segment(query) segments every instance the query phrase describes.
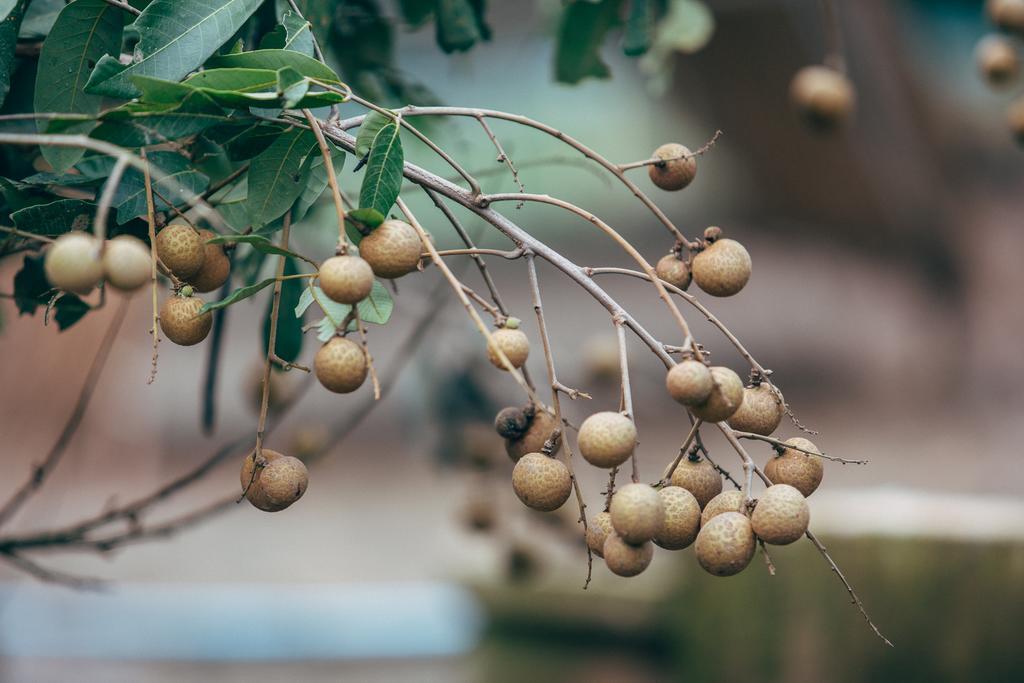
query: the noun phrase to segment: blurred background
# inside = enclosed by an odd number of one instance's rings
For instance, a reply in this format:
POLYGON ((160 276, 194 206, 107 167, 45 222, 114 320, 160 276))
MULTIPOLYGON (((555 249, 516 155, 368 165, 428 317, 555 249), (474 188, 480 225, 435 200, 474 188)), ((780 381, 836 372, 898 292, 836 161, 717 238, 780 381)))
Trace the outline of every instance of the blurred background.
MULTIPOLYGON (((691 551, 657 551, 650 569, 632 580, 612 576, 598 559, 585 592, 586 558, 572 503, 551 516, 528 513, 507 483, 511 465, 489 423, 500 407, 524 402, 512 379, 489 366, 480 339, 434 269, 400 280, 392 323, 371 331, 370 345, 382 374, 402 370, 387 396, 341 441, 337 434, 370 399, 369 385, 350 396, 333 396, 295 372, 275 377, 275 392, 302 394, 289 413, 272 417, 268 447, 300 455, 319 450, 304 499, 278 516, 236 505, 176 534, 103 552, 71 548, 32 555, 49 568, 110 581, 99 593, 41 583, 0 562, 0 679, 15 681, 309 680, 442 681, 899 680, 1021 680, 1020 624, 1024 623, 1024 481, 1020 475, 1024 310, 1022 166, 1004 111, 1018 91, 990 89, 977 74, 973 46, 992 29, 980 1, 836 2, 858 108, 848 125, 828 136, 807 130, 788 102, 788 84, 796 69, 823 59, 826 34, 817 2, 734 0, 670 3, 683 15, 663 53, 625 57, 621 29, 611 28, 600 51, 610 76, 565 84, 555 79, 556 37, 568 30, 560 2, 491 3, 486 16, 494 35, 465 54, 443 54, 429 25, 414 30, 390 7, 381 8, 394 30, 394 66, 407 83, 425 85, 438 102, 518 112, 551 124, 621 163, 645 158, 664 141, 699 147, 720 128, 724 135, 700 161, 697 179, 682 193, 662 193, 638 170, 635 178, 690 238, 714 224, 745 245, 753 256, 754 276, 741 295, 708 304, 774 376, 800 420, 821 434, 811 439, 830 454, 871 461, 867 466, 827 464, 823 485, 810 500, 812 524, 894 648, 876 639, 825 562, 807 542, 771 550, 778 574, 771 577, 758 556, 742 575, 724 580, 703 573, 691 551)), ((61 466, 1 536, 61 527, 149 492, 255 428, 264 302, 234 306, 226 318, 212 435, 199 426, 208 349, 161 345, 157 383, 148 386, 150 305, 139 295, 133 302, 93 401, 61 466)), ((112 306, 62 334, 24 317, 5 298, 0 346, 0 496, 14 490, 55 441, 113 313, 112 306)), ((673 241, 628 192, 569 149, 538 133, 497 121, 493 124, 529 192, 551 193, 587 207, 625 235, 652 261, 669 251, 673 241)), ((605 371, 615 332, 604 308, 542 262, 540 277, 560 380, 594 395, 564 408, 573 422, 618 404, 618 387, 605 371)), ((653 482, 676 453, 689 425, 663 389, 663 366, 640 344, 630 340, 642 480, 653 482)), ((581 265, 631 265, 588 224, 548 206, 500 207, 524 228, 581 265)), ((469 121, 431 122, 427 132, 494 191, 516 191, 479 126, 469 121)), ((202 480, 161 504, 145 522, 174 518, 234 492, 244 447, 202 480)), ((673 324, 643 281, 606 276, 602 285, 659 338, 672 339, 673 324)), ((489 259, 498 287, 532 339, 537 340, 523 262, 489 259)), ((332 250, 332 208, 328 201, 295 232, 299 252, 323 255, 332 250)), ((682 309, 718 364, 746 373, 741 357, 695 310, 682 309)), ((410 205, 443 248, 459 244, 450 227, 418 192, 408 192, 410 205)), ((601 509, 605 474, 581 465, 580 479, 591 514, 601 509)), ((464 212, 457 213, 484 247, 507 248, 508 243, 464 212)), ((709 431, 708 449, 726 469, 741 470, 727 445, 709 431)), ((409 139, 406 157, 443 175, 445 165, 409 139)), ((536 343, 528 367, 541 378, 544 360, 536 343)), ((750 451, 762 465, 772 450, 754 442, 750 451)), ((0 262, 7 283, 19 264, 0 262)), ((302 358, 311 360, 316 344, 307 338, 302 358)), ((481 287, 468 261, 464 279, 481 287)), ((785 422, 781 439, 800 434, 785 422)))

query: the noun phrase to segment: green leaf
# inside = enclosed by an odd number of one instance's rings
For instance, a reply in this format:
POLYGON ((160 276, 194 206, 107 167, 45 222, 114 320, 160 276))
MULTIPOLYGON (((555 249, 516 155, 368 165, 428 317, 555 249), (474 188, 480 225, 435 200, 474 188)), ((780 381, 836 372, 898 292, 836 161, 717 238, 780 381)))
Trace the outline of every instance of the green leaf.
MULTIPOLYGON (((298 303, 303 291, 306 287, 305 283, 298 279, 283 281, 280 295, 278 320, 275 343, 275 354, 286 362, 294 362, 300 356, 303 340, 302 321, 294 316, 285 313, 294 309, 298 303)), ((268 303, 263 325, 264 352, 266 351, 270 336, 271 310, 273 303, 272 298, 268 303)), ((293 259, 285 260, 284 275, 292 275, 300 273, 293 259)))
POLYGON ((341 81, 335 72, 326 65, 312 57, 293 50, 281 49, 261 49, 261 50, 216 56, 207 61, 208 69, 245 69, 277 71, 285 67, 292 68, 303 76, 334 84, 340 84, 341 81))
POLYGON ((43 264, 44 256, 25 255, 22 267, 16 274, 13 281, 14 289, 14 299, 20 315, 33 315, 39 306, 44 303, 44 298, 52 289, 46 278, 43 264))
POLYGON ((31 0, 25 14, 18 33, 18 39, 22 41, 41 40, 49 34, 60 13, 66 4, 68 0, 31 0))
MULTIPOLYGON (((102 97, 84 93, 84 87, 90 72, 102 56, 120 54, 123 25, 122 11, 101 0, 77 0, 63 8, 41 48, 34 92, 34 109, 38 112, 64 112, 94 115, 100 111, 102 97)), ((75 164, 85 154, 83 149, 42 146, 41 150, 44 158, 59 172, 75 164)), ((47 122, 39 121, 39 130, 47 130, 47 122)))
POLYGON ((115 57, 105 56, 100 60, 86 87, 87 92, 123 99, 131 99, 140 93, 129 77, 137 75, 151 76, 168 80, 179 80, 203 64, 217 49, 231 38, 260 5, 263 0, 153 0, 128 28, 140 36, 133 62, 127 66, 121 65, 115 57))
POLYGON ((18 34, 29 0, 18 0, 0 20, 0 106, 5 101, 10 88, 11 80, 16 61, 16 50, 18 34))
POLYGON ((57 300, 55 306, 55 318, 59 331, 64 331, 72 326, 84 317, 92 308, 76 295, 64 292, 57 300))
POLYGON ((221 309, 239 302, 252 296, 274 283, 277 278, 268 278, 253 284, 237 289, 224 299, 214 302, 209 302, 203 305, 197 315, 201 315, 207 312, 221 309))
MULTIPOLYGON (((170 207, 158 194, 180 206, 196 195, 204 191, 209 183, 209 179, 203 174, 193 169, 189 159, 175 152, 161 151, 148 154, 149 162, 169 176, 153 183, 154 191, 154 202, 157 210, 164 210, 170 207)), ((147 214, 144 175, 133 168, 126 171, 114 195, 113 205, 117 211, 117 224, 122 225, 132 219, 147 214)))
POLYGON ((370 150, 374 139, 381 128, 395 121, 395 116, 375 111, 371 111, 366 116, 358 131, 354 152, 357 158, 361 159, 367 155, 370 150))
POLYGON ((251 159, 265 150, 278 138, 285 128, 276 124, 270 124, 263 122, 235 121, 209 129, 203 133, 203 137, 219 145, 224 148, 230 160, 239 161, 251 159))
POLYGON ((399 0, 399 8, 403 19, 410 29, 415 29, 421 27, 429 20, 434 11, 436 0, 399 0))
POLYGON ((282 107, 287 109, 295 107, 301 102, 308 92, 311 84, 309 80, 290 67, 285 67, 277 71, 277 94, 281 99, 282 107))
POLYGON ((489 38, 490 33, 483 20, 483 1, 474 3, 469 0, 436 0, 436 41, 444 52, 467 51, 480 40, 489 38))
POLYGON ((380 281, 375 280, 373 287, 369 296, 357 304, 360 319, 364 322, 383 325, 389 321, 394 308, 394 302, 390 294, 380 281))
POLYGON ((653 38, 655 11, 652 0, 631 0, 623 38, 623 52, 628 56, 638 56, 644 54, 650 49, 653 38))
MULTIPOLYGON (((307 161, 307 167, 304 172, 305 181, 303 189, 294 207, 292 216, 293 224, 301 221, 327 188, 329 183, 323 156, 319 154, 311 154, 307 161)), ((334 169, 336 174, 340 174, 345 162, 346 156, 344 150, 334 149, 328 140, 328 145, 332 147, 331 156, 334 169)))
POLYGON ((384 126, 375 137, 369 153, 369 158, 360 191, 360 208, 374 208, 383 215, 387 215, 398 196, 402 185, 404 157, 398 126, 393 122, 384 126))
MULTIPOLYGON (((318 324, 320 341, 327 341, 345 321, 351 310, 351 306, 332 301, 317 285, 307 285, 295 309, 296 318, 300 320, 314 300, 326 316, 318 324)), ((394 308, 394 302, 387 290, 379 281, 375 281, 370 296, 357 304, 358 315, 363 322, 382 325, 388 323, 394 308)), ((349 324, 349 329, 356 329, 354 321, 349 324)))
POLYGON ((281 134, 270 147, 252 160, 248 176, 249 215, 253 226, 260 227, 281 216, 290 209, 303 191, 302 164, 317 144, 312 132, 296 128, 281 134))
MULTIPOLYGON (((259 107, 266 108, 283 107, 284 103, 278 91, 278 71, 268 69, 221 68, 202 71, 188 78, 183 85, 199 89, 208 96, 223 106, 237 108, 259 107)), ((301 108, 323 106, 344 101, 344 96, 339 93, 319 91, 309 93, 298 102, 293 103, 294 107, 301 108)))
POLYGON ((37 234, 49 236, 59 235, 72 230, 85 230, 90 227, 96 210, 94 203, 76 199, 61 199, 53 202, 26 207, 12 213, 11 218, 17 228, 37 234))
POLYGON ((371 230, 377 227, 386 220, 386 216, 373 208, 362 208, 347 212, 346 217, 359 226, 367 228, 371 230))
POLYGON ((313 38, 310 22, 289 10, 282 16, 280 24, 263 38, 259 45, 259 49, 284 49, 296 51, 311 57, 314 57, 313 38))
POLYGON ((573 2, 564 11, 558 34, 556 52, 556 81, 574 84, 589 77, 608 78, 611 73, 601 57, 600 51, 608 31, 619 24, 619 11, 622 0, 603 0, 597 3, 587 2, 573 2))
POLYGON ((132 102, 104 113, 101 118, 102 122, 89 136, 94 138, 111 142, 122 147, 139 147, 176 141, 196 135, 209 128, 233 120, 214 101, 201 91, 193 90, 184 95, 179 104, 173 105, 132 102))
POLYGON ((265 236, 249 234, 250 235, 221 235, 213 238, 207 241, 208 244, 242 243, 251 245, 255 249, 265 254, 272 255, 277 255, 290 257, 312 263, 309 259, 295 252, 280 247, 275 244, 265 236))

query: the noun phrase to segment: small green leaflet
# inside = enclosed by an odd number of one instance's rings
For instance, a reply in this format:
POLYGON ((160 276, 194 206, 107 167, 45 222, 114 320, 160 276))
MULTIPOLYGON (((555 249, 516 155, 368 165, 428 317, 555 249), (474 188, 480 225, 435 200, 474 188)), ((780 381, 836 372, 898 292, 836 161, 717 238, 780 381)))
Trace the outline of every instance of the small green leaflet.
POLYGON ((598 2, 576 2, 569 5, 563 13, 557 39, 555 62, 555 72, 556 80, 563 83, 575 84, 589 77, 608 78, 610 74, 609 68, 602 58, 600 52, 608 31, 620 24, 619 13, 622 0, 602 0, 598 2))
POLYGON ((341 81, 335 72, 326 65, 314 58, 292 50, 280 49, 262 49, 254 51, 215 56, 207 61, 207 69, 244 69, 277 71, 286 67, 293 69, 303 76, 339 86, 341 81))
POLYGON ((53 202, 26 207, 12 213, 11 218, 17 228, 37 234, 48 236, 60 235, 71 230, 85 230, 90 227, 97 207, 91 202, 75 199, 61 199, 53 202))
POLYGON ((197 315, 201 315, 207 312, 221 309, 234 304, 250 297, 274 283, 277 278, 267 278, 252 285, 246 286, 235 290, 226 298, 219 301, 205 303, 197 315))
MULTIPOLYGON (((324 343, 331 338, 345 321, 351 310, 351 306, 332 301, 317 285, 307 285, 304 290, 295 309, 295 317, 301 319, 314 300, 326 316, 318 323, 318 339, 324 343)), ((375 281, 370 296, 357 304, 358 315, 363 322, 383 325, 388 322, 394 308, 394 302, 387 290, 379 281, 375 281)), ((348 329, 355 329, 354 320, 348 329)))
POLYGON ((386 125, 395 121, 395 116, 375 111, 372 111, 366 115, 358 131, 354 152, 357 158, 361 159, 367 155, 378 132, 386 125))
POLYGON ((16 59, 16 50, 19 31, 29 0, 19 0, 14 5, 0 21, 0 106, 4 103, 9 92, 16 59))
POLYGON ((311 57, 314 57, 313 39, 310 23, 289 9, 282 17, 280 24, 263 38, 259 45, 260 49, 284 49, 296 51, 311 57))
POLYGON ((218 236, 207 241, 208 244, 243 243, 248 244, 263 254, 286 256, 302 260, 315 266, 315 262, 301 255, 276 245, 269 239, 261 235, 224 235, 218 236))
MULTIPOLYGON (((259 107, 266 109, 283 107, 285 103, 278 88, 282 79, 279 75, 279 70, 248 68, 219 68, 202 71, 191 76, 180 86, 196 88, 223 106, 236 108, 259 107)), ((328 91, 308 92, 309 84, 307 80, 307 91, 301 99, 291 102, 291 106, 298 108, 324 106, 344 101, 344 95, 328 91)))
POLYGON ((404 155, 399 134, 399 127, 394 123, 389 123, 380 129, 374 139, 370 149, 367 167, 360 190, 359 208, 373 208, 386 217, 401 191, 404 155))

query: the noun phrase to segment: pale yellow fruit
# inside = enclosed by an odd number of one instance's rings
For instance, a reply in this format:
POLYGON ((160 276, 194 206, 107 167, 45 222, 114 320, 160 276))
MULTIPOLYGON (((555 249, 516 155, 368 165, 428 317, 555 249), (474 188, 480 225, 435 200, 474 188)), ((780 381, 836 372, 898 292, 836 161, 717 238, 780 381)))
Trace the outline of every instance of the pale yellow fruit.
POLYGON ((708 572, 717 576, 733 576, 748 566, 755 552, 756 542, 750 520, 745 515, 738 512, 724 512, 712 518, 701 529, 695 541, 695 551, 699 564, 708 572))
POLYGON ((713 389, 714 384, 710 369, 701 362, 691 359, 686 359, 670 368, 666 376, 666 387, 669 393, 676 401, 685 405, 696 405, 708 400, 713 389))
POLYGON ((722 297, 733 296, 743 289, 749 280, 752 272, 752 261, 746 249, 737 241, 726 238, 716 240, 694 256, 692 263, 693 279, 701 290, 713 296, 722 297))
POLYGON ((988 0, 986 8, 990 18, 997 26, 1003 29, 1020 33, 1024 31, 1024 0, 988 0))
POLYGON ((136 290, 152 280, 152 268, 150 250, 140 239, 129 235, 120 235, 108 241, 103 252, 102 263, 104 278, 107 284, 116 289, 127 292, 136 290))
POLYGON ((852 84, 846 76, 838 71, 825 66, 815 65, 801 68, 790 83, 790 96, 794 105, 811 125, 821 128, 831 128, 843 122, 850 114, 854 107, 855 99, 855 92, 852 84))
POLYGON ((740 406, 733 415, 728 418, 728 424, 734 429, 766 436, 771 435, 779 425, 785 413, 783 400, 769 384, 763 383, 753 387, 745 387, 743 394, 743 398, 740 406))
MULTIPOLYGON (((823 479, 824 467, 823 459, 819 456, 810 454, 791 448, 786 448, 782 453, 768 461, 765 468, 765 475, 775 484, 787 484, 795 488, 805 497, 810 496, 818 487, 823 479)), ((789 438, 785 443, 809 451, 820 452, 816 446, 810 440, 800 437, 789 438)))
POLYGON ((705 525, 712 518, 724 512, 743 512, 745 504, 745 497, 742 491, 733 489, 720 493, 711 499, 704 508, 701 514, 700 521, 701 525, 705 525))
POLYGON ((507 369, 495 350, 500 348, 514 368, 520 368, 524 365, 528 357, 530 348, 528 338, 522 330, 506 328, 502 328, 491 332, 491 338, 487 349, 489 361, 496 367, 503 370, 507 369))
POLYGON ((188 279, 188 283, 192 285, 195 290, 202 293, 213 291, 223 286, 230 276, 231 263, 221 244, 209 244, 208 240, 218 237, 213 231, 203 229, 199 231, 200 238, 203 244, 204 254, 203 263, 198 272, 188 279))
POLYGON ((723 486, 721 476, 707 460, 702 458, 695 459, 684 458, 678 465, 671 476, 671 485, 681 487, 691 492, 697 500, 703 509, 713 497, 721 493, 723 486))
POLYGON ((742 381, 736 373, 726 367, 716 366, 710 369, 713 385, 710 395, 704 402, 690 406, 690 410, 693 415, 707 422, 712 422, 716 423, 727 419, 733 415, 742 403, 744 394, 742 381))
POLYGON ((197 231, 190 226, 182 223, 172 222, 166 226, 157 234, 156 239, 157 254, 161 262, 180 280, 186 280, 196 274, 203 265, 205 256, 205 244, 197 231))
POLYGON ((610 571, 622 577, 631 577, 642 573, 649 565, 653 557, 654 550, 653 543, 645 542, 639 545, 628 544, 613 531, 606 536, 602 551, 603 557, 610 571))
POLYGON ((806 498, 795 488, 785 484, 776 484, 767 488, 763 495, 758 500, 751 517, 752 528, 757 536, 767 543, 777 545, 784 545, 792 543, 804 535, 808 528, 810 513, 806 498))
POLYGON ((701 523, 701 508, 695 497, 686 489, 676 486, 666 486, 658 492, 664 512, 663 521, 653 538, 654 543, 663 548, 671 550, 677 550, 685 548, 693 543, 699 531, 701 523))
POLYGON ((648 165, 648 171, 649 177, 654 184, 663 190, 672 191, 680 190, 688 186, 693 180, 697 173, 697 161, 688 148, 680 144, 674 143, 667 143, 657 148, 654 152, 652 158, 664 159, 661 163, 648 165))
POLYGON ((569 497, 572 486, 570 473, 564 463, 539 453, 528 453, 518 460, 513 470, 512 477, 513 488, 517 496, 526 506, 539 511, 553 511, 562 506, 569 497))
POLYGON ((198 315, 204 304, 203 300, 197 297, 172 296, 166 299, 160 310, 159 316, 160 328, 168 339, 174 343, 184 346, 190 346, 202 342, 208 335, 212 326, 212 313, 208 312, 198 315))
POLYGON ((1003 86, 1013 81, 1019 72, 1020 64, 1015 45, 1008 39, 999 35, 988 35, 981 39, 975 49, 975 58, 978 70, 984 79, 993 86, 1003 86))
POLYGON ((627 543, 638 544, 652 539, 661 527, 664 520, 664 508, 657 490, 647 484, 631 483, 624 486, 614 493, 611 501, 610 510, 612 524, 617 534, 627 543))
POLYGON ((284 508, 289 506, 302 497, 308 486, 308 471, 300 459, 290 456, 283 456, 269 463, 262 470, 259 476, 258 483, 263 495, 272 505, 284 508))
POLYGON ((335 393, 349 393, 359 388, 365 380, 368 373, 368 365, 365 352, 360 345, 348 339, 335 337, 324 344, 318 351, 314 359, 314 372, 319 382, 328 390, 335 393))
POLYGON ((359 243, 360 255, 371 267, 376 276, 387 278, 397 278, 416 270, 421 256, 422 245, 419 235, 410 224, 394 219, 385 221, 359 243))
MULTIPOLYGON (((524 455, 533 452, 540 452, 551 436, 557 426, 554 416, 542 409, 538 408, 529 422, 526 432, 522 438, 514 440, 506 439, 506 450, 511 460, 516 461, 524 455)), ((561 449, 563 440, 559 439, 557 447, 552 454, 557 454, 561 449)))
POLYGON ((679 258, 676 254, 669 254, 662 257, 656 265, 655 271, 658 278, 682 290, 686 290, 692 281, 692 274, 687 263, 679 258))
POLYGON ((582 457, 588 462, 596 467, 609 468, 620 465, 630 458, 634 450, 637 437, 637 431, 633 421, 621 413, 608 411, 593 414, 584 420, 580 427, 578 435, 578 444, 582 457))
POLYGON ((44 270, 47 280, 53 287, 74 293, 84 295, 88 294, 103 276, 103 268, 100 253, 100 245, 97 239, 90 234, 79 231, 72 231, 62 235, 47 249, 44 261, 44 270))
POLYGON ((598 557, 604 558, 603 549, 605 541, 608 536, 613 530, 610 513, 602 511, 596 514, 589 523, 586 535, 586 542, 592 553, 598 557))
POLYGON ((324 293, 335 302, 346 304, 355 304, 367 297, 373 288, 374 274, 369 264, 360 257, 351 255, 341 255, 332 257, 324 261, 319 268, 319 284, 324 293))

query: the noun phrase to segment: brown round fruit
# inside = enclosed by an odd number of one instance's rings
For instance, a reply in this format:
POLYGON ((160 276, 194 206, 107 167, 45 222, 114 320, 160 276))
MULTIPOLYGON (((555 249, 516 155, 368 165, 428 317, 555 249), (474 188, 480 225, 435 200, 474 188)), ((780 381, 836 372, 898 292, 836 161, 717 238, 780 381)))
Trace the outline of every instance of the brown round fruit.
POLYGON ((777 393, 768 383, 762 383, 756 386, 745 388, 741 405, 732 416, 728 418, 728 425, 734 429, 753 433, 765 436, 771 435, 779 425, 784 415, 785 411, 781 393, 777 393))
POLYGON ((793 104, 811 126, 826 130, 836 127, 848 117, 853 109, 855 101, 855 92, 852 84, 846 76, 838 71, 825 66, 815 65, 801 68, 794 77, 790 85, 790 96, 793 104))
POLYGON ((203 300, 197 297, 185 297, 173 295, 166 299, 160 310, 159 317, 160 328, 168 339, 177 345, 188 346, 198 344, 204 340, 210 331, 213 322, 211 311, 198 315, 204 304, 203 300))
POLYGON ((755 534, 765 542, 774 545, 784 545, 792 543, 804 535, 808 528, 810 512, 806 499, 796 488, 785 484, 776 484, 767 488, 758 501, 751 516, 751 523, 755 534))
POLYGON ((661 258, 656 265, 655 271, 658 278, 682 290, 686 290, 692 281, 692 275, 689 265, 675 254, 671 253, 661 258))
MULTIPOLYGON (((765 475, 775 484, 787 484, 795 488, 805 497, 810 496, 818 487, 822 480, 824 471, 823 460, 820 456, 809 454, 793 448, 786 448, 782 453, 768 461, 765 468, 765 475)), ((789 438, 785 443, 789 445, 798 447, 809 451, 820 452, 816 446, 810 440, 800 437, 789 438)))
POLYGON ((693 415, 707 422, 717 423, 726 420, 736 412, 742 403, 744 395, 742 382, 736 373, 726 367, 716 366, 709 369, 713 382, 713 387, 707 401, 689 407, 693 415))
POLYGON ((664 521, 664 509, 658 491, 646 484, 631 483, 624 486, 614 493, 611 501, 610 512, 613 526, 617 534, 627 543, 638 544, 651 540, 660 529, 664 521))
POLYGON ((341 255, 329 258, 322 263, 319 269, 319 284, 324 293, 335 302, 346 304, 355 304, 364 299, 370 294, 374 283, 374 274, 369 264, 360 257, 351 255, 341 255))
POLYGON ((699 531, 701 523, 701 508, 695 497, 686 489, 676 486, 666 486, 658 492, 664 511, 663 521, 653 539, 654 543, 665 549, 674 550, 684 549, 693 543, 699 531))
POLYGON ((738 242, 727 238, 714 241, 703 250, 694 256, 692 264, 693 278, 700 289, 713 296, 726 297, 734 295, 741 291, 749 280, 752 270, 752 264, 749 252, 738 242))
POLYGON ((1002 29, 1019 33, 1024 32, 1024 0, 988 0, 986 8, 990 18, 996 25, 1002 29))
POLYGON ((328 390, 335 393, 351 393, 362 385, 368 373, 368 365, 365 352, 360 345, 348 339, 335 337, 324 344, 314 358, 314 371, 319 382, 328 390))
POLYGON ((268 449, 261 449, 266 464, 260 468, 255 468, 255 451, 244 460, 240 473, 240 483, 246 499, 256 508, 268 512, 276 512, 288 507, 275 504, 265 496, 259 482, 263 470, 273 462, 284 457, 281 453, 268 449))
POLYGON ((295 503, 305 492, 308 486, 308 471, 300 459, 290 456, 283 456, 267 464, 262 470, 258 479, 258 483, 264 498, 274 506, 283 509, 295 503))
MULTIPOLYGON (((251 490, 252 486, 258 481, 258 477, 254 478, 255 460, 255 450, 244 459, 240 473, 240 482, 242 491, 251 490)), ((281 453, 267 448, 262 448, 262 455, 267 464, 285 456, 281 453)), ((262 472, 262 467, 259 471, 262 472)))
POLYGON ((741 490, 732 490, 724 491, 710 500, 704 508, 701 514, 700 521, 702 526, 707 524, 709 520, 721 513, 728 512, 743 512, 745 503, 745 497, 741 490))
POLYGON ((520 458, 513 469, 512 478, 513 488, 517 496, 526 506, 536 510, 548 512, 555 510, 562 506, 569 497, 572 486, 571 477, 567 468, 562 462, 539 453, 529 453, 520 458))
POLYGON ((97 239, 90 234, 79 231, 72 231, 62 235, 47 249, 44 261, 44 270, 47 280, 53 287, 78 294, 87 295, 103 276, 103 267, 100 255, 100 245, 97 239))
MULTIPOLYGON (((521 439, 505 439, 506 450, 511 460, 516 461, 524 455, 533 452, 540 452, 546 443, 551 437, 557 425, 554 416, 538 407, 530 419, 526 432, 521 439)), ((562 440, 560 439, 553 453, 556 454, 562 449, 562 440)))
POLYGON ((975 49, 975 57, 978 69, 983 78, 990 84, 994 86, 1003 86, 1014 80, 1018 73, 1020 65, 1016 50, 1011 40, 999 35, 988 35, 981 39, 975 49))
POLYGON ((609 468, 621 465, 633 454, 637 437, 637 431, 633 421, 621 413, 608 411, 593 414, 584 420, 578 432, 578 444, 582 457, 588 462, 596 467, 609 468))
POLYGON ((525 363, 530 351, 529 341, 525 333, 518 329, 502 328, 490 333, 491 338, 487 349, 489 361, 496 367, 503 370, 507 369, 494 348, 500 349, 514 368, 521 368, 525 363))
MULTIPOLYGON (((526 433, 531 421, 533 412, 531 409, 529 416, 527 410, 519 406, 510 406, 500 410, 496 417, 494 422, 495 430, 501 437, 511 440, 517 440, 522 438, 526 433)), ((531 450, 539 451, 539 448, 531 450)))
POLYGON ((385 278, 398 278, 416 270, 420 260, 422 245, 419 235, 411 225, 402 221, 391 219, 382 223, 360 242, 360 255, 371 267, 375 275, 385 278))
POLYGON ((707 401, 713 389, 714 385, 711 373, 708 367, 701 362, 691 359, 687 359, 673 366, 666 375, 666 386, 669 393, 676 401, 684 405, 695 405, 707 401))
POLYGON ((196 291, 203 293, 213 291, 223 286, 230 276, 231 263, 221 244, 209 244, 208 241, 218 236, 211 231, 203 229, 198 232, 203 245, 204 255, 202 266, 196 274, 190 277, 188 281, 196 291))
POLYGON ((652 158, 664 160, 659 163, 648 165, 648 173, 651 180, 655 185, 664 190, 671 191, 681 190, 690 184, 697 174, 697 164, 696 159, 688 148, 680 144, 674 143, 667 143, 657 148, 654 152, 652 158))
POLYGON ((733 576, 748 566, 755 551, 756 543, 750 520, 745 515, 738 512, 724 512, 712 518, 700 531, 695 542, 695 553, 702 568, 715 576, 733 576))
POLYGON ((199 233, 189 225, 177 222, 172 222, 163 228, 156 236, 157 255, 161 262, 180 280, 186 280, 198 273, 204 262, 205 254, 205 244, 199 233))
POLYGON ((695 497, 702 509, 706 506, 711 499, 722 492, 723 485, 721 476, 707 460, 702 458, 695 459, 685 458, 678 465, 671 476, 671 484, 686 489, 695 497))
POLYGON ((586 535, 586 541, 588 546, 593 554, 600 558, 604 558, 603 549, 605 541, 608 536, 613 530, 610 513, 602 511, 595 515, 589 523, 586 535))
POLYGON ((654 549, 653 544, 646 542, 639 545, 628 544, 612 530, 605 540, 602 552, 603 558, 610 571, 617 575, 624 577, 631 577, 642 573, 649 565, 653 557, 654 549))
POLYGON ((106 283, 113 288, 126 292, 137 290, 151 280, 152 275, 150 249, 139 239, 129 235, 120 235, 108 241, 102 254, 102 267, 106 283))

